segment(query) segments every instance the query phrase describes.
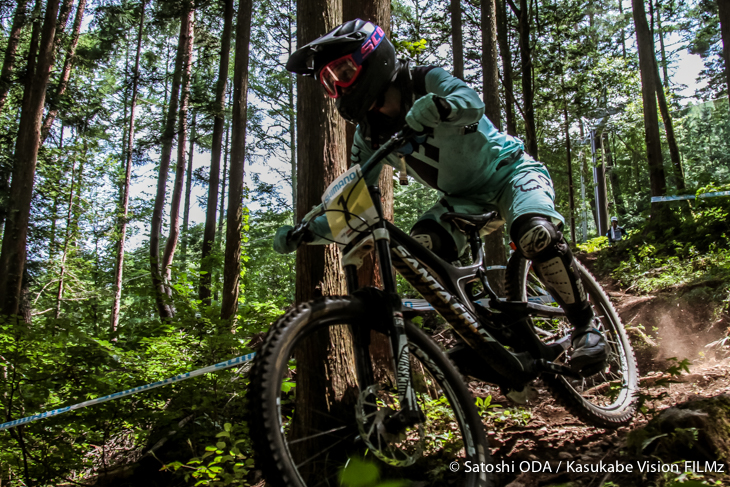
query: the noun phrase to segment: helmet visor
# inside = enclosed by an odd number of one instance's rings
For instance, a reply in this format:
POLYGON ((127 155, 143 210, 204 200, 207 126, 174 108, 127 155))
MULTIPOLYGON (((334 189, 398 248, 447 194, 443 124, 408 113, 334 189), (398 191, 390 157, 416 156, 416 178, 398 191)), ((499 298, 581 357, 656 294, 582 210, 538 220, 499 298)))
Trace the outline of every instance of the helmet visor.
POLYGON ((357 78, 363 66, 356 63, 352 55, 346 55, 329 63, 320 71, 319 76, 320 82, 324 87, 328 96, 332 98, 337 98, 342 95, 338 88, 346 88, 352 85, 357 78))

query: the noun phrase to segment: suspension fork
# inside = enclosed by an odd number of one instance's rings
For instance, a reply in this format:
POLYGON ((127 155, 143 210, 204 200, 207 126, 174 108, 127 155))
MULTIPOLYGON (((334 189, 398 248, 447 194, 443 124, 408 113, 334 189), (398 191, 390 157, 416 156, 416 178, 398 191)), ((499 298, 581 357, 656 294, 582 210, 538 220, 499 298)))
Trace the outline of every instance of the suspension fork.
POLYGON ((373 232, 380 271, 388 309, 388 316, 392 316, 392 323, 390 335, 397 389, 401 410, 391 419, 393 430, 399 430, 403 427, 422 421, 423 415, 419 409, 412 381, 410 358, 401 301, 397 288, 390 251, 390 239, 384 219, 379 186, 369 187, 371 196, 376 207, 377 212, 381 217, 373 232))

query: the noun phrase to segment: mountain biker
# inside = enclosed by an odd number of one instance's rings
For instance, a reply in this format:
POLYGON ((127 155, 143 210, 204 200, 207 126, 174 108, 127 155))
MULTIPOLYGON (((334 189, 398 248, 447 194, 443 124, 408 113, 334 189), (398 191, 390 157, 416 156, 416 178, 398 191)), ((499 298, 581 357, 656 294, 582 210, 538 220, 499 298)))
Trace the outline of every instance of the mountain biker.
MULTIPOLYGON (((533 263, 533 267, 573 324, 571 367, 586 376, 601 370, 607 357, 606 344, 584 290, 570 249, 561 232, 563 217, 555 210, 553 185, 545 166, 525 153, 521 140, 498 131, 484 114, 484 105, 478 95, 461 80, 434 66, 411 66, 407 61, 397 60, 394 47, 380 28, 372 23, 357 19, 345 23, 293 53, 287 62, 286 69, 297 74, 313 77, 321 83, 329 97, 334 99, 338 111, 347 121, 358 125, 351 153, 352 164, 365 162, 378 146, 407 125, 419 132, 432 128, 431 135, 421 137, 419 149, 408 144, 386 158, 387 164, 400 168, 402 156, 407 164, 407 174, 416 180, 441 192, 444 197, 423 215, 410 231, 412 236, 446 261, 455 262, 467 246, 466 237, 449 222, 441 221, 440 216, 447 212, 479 214, 496 209, 507 224, 519 252, 533 263)), ((309 235, 299 241, 290 240, 291 225, 278 228, 273 247, 280 253, 293 252, 302 241, 314 244, 331 243, 332 236, 325 216, 311 222, 309 235)), ((372 170, 369 175, 367 184, 376 184, 380 170, 372 170)))

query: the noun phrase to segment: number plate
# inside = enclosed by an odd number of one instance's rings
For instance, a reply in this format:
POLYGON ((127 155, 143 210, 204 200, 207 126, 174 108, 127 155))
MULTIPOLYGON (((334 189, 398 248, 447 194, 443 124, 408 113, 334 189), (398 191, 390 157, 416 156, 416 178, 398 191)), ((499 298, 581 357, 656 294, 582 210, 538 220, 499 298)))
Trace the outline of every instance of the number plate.
POLYGON ((322 198, 327 218, 334 240, 339 244, 343 246, 347 244, 360 233, 379 220, 375 206, 369 193, 359 165, 354 165, 332 183, 323 194, 322 198))

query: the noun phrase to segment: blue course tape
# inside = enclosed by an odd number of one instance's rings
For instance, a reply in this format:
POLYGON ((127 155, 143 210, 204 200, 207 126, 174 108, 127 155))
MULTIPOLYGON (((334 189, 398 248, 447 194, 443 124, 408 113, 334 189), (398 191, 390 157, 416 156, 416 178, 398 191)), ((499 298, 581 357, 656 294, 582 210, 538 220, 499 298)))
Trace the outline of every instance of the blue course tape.
MULTIPOLYGON (((660 202, 670 201, 685 200, 691 200, 696 199, 695 195, 680 195, 676 196, 655 196, 651 197, 651 203, 660 202)), ((730 196, 730 191, 723 191, 719 192, 704 193, 699 195, 699 198, 708 198, 722 196, 730 196)))
MULTIPOLYGON (((403 307, 417 311, 421 311, 434 310, 433 306, 424 299, 410 299, 408 300, 403 300, 402 303, 403 307)), ((554 298, 549 293, 536 296, 528 296, 528 302, 550 304, 555 302, 554 298)), ((489 299, 481 299, 476 301, 478 303, 484 306, 488 306, 489 299)))
POLYGON ((231 359, 227 361, 219 363, 159 381, 101 397, 70 406, 49 411, 39 414, 0 424, 0 431, 8 429, 38 420, 55 416, 71 411, 113 400, 173 383, 182 381, 208 373, 227 369, 252 360, 255 354, 252 353, 231 359))

